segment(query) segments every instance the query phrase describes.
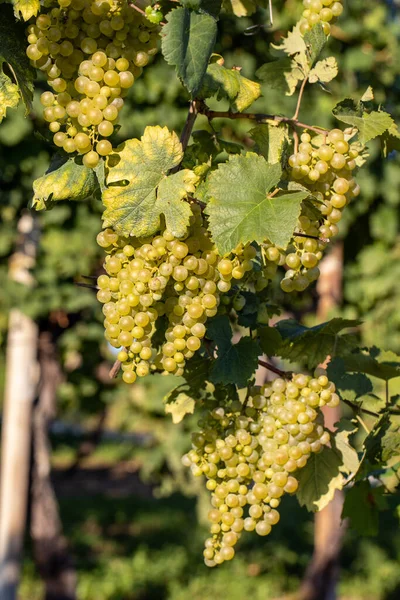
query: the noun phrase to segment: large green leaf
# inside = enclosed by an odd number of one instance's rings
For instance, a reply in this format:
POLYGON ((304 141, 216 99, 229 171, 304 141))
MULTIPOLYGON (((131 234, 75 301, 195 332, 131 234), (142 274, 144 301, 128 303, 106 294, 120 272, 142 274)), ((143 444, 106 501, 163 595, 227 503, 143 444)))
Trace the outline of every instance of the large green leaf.
POLYGON ((154 233, 160 227, 160 215, 164 214, 168 225, 176 234, 183 235, 189 222, 190 206, 182 200, 189 194, 194 192, 194 184, 198 178, 188 169, 168 176, 169 171, 180 163, 183 155, 182 147, 176 134, 167 129, 157 126, 146 128, 141 140, 133 139, 126 142, 117 149, 119 163, 110 169, 106 180, 107 188, 103 193, 103 201, 106 207, 103 216, 105 226, 111 226, 122 235, 148 236, 154 233))
POLYGON ((311 455, 305 467, 299 470, 296 476, 299 483, 299 487, 297 492, 297 496, 299 503, 310 511, 320 511, 332 500, 336 489, 341 489, 343 486, 343 476, 340 470, 342 463, 340 455, 329 447, 325 447, 320 453, 311 455))
POLYGON ((388 352, 383 352, 374 348, 373 348, 368 351, 366 350, 351 354, 343 359, 346 371, 357 373, 362 373, 388 381, 393 378, 400 377, 400 357, 394 353, 388 352))
POLYGON ((217 63, 213 63, 208 66, 199 97, 207 98, 217 94, 219 99, 226 97, 230 102, 231 108, 235 111, 241 112, 248 108, 252 103, 260 97, 261 93, 261 89, 259 84, 242 76, 239 70, 235 69, 228 69, 217 63))
POLYGON ((347 98, 336 105, 333 111, 334 116, 340 121, 353 126, 359 130, 359 138, 361 143, 364 144, 378 136, 379 136, 390 130, 394 123, 392 117, 387 113, 383 111, 374 111, 369 113, 365 111, 362 102, 356 103, 352 98, 347 98))
POLYGON ((299 362, 305 364, 310 368, 314 368, 325 360, 327 356, 332 355, 334 352, 336 356, 347 355, 358 344, 354 335, 339 335, 339 333, 345 329, 358 326, 359 321, 336 318, 330 321, 311 328, 306 327, 293 320, 288 320, 280 321, 276 326, 284 341, 280 348, 278 355, 293 362, 299 362))
POLYGON ((342 398, 353 402, 362 397, 372 392, 373 388, 372 383, 368 377, 363 373, 349 373, 346 369, 346 364, 344 358, 336 357, 328 363, 327 372, 329 379, 334 382, 342 398))
POLYGON ((46 174, 38 179, 33 184, 34 196, 32 202, 32 206, 37 210, 49 209, 56 202, 64 200, 70 200, 77 201, 87 199, 98 191, 99 187, 97 178, 93 170, 84 166, 72 158, 67 159, 61 155, 56 155, 53 160, 46 174))
POLYGON ((364 446, 366 453, 365 458, 372 465, 382 465, 392 458, 400 456, 400 436, 399 417, 394 418, 385 413, 376 423, 374 427, 364 441, 364 446))
POLYGON ((178 75, 192 96, 196 95, 200 89, 207 69, 208 63, 215 45, 217 30, 217 24, 215 18, 206 13, 196 13, 181 7, 171 11, 167 16, 167 22, 162 31, 162 52, 168 64, 175 66, 178 75))
POLYGON ((22 23, 17 23, 11 6, 6 6, 2 5, 0 12, 0 72, 2 81, 0 95, 0 119, 5 113, 5 107, 10 106, 10 92, 14 97, 13 103, 15 100, 15 89, 11 84, 16 84, 28 111, 30 110, 33 97, 33 83, 35 76, 35 71, 31 66, 29 60, 26 55, 26 37, 24 27, 22 23), (7 65, 8 71, 4 73, 4 65, 7 65))
POLYGON ((368 536, 376 536, 378 532, 379 520, 379 512, 382 508, 386 508, 386 502, 383 496, 384 490, 383 486, 378 488, 372 488, 369 481, 362 481, 356 483, 346 494, 342 515, 342 519, 349 518, 351 527, 363 535, 368 536))
POLYGON ((236 384, 239 388, 247 386, 257 367, 258 363, 258 356, 262 353, 260 347, 256 341, 249 337, 244 337, 236 344, 232 344, 232 330, 227 316, 218 316, 210 321, 207 330, 207 337, 211 339, 216 343, 217 349, 217 357, 212 366, 210 380, 215 383, 230 384, 236 384))
POLYGON ((267 194, 278 184, 282 173, 280 165, 267 163, 264 158, 253 153, 249 153, 244 156, 231 156, 227 163, 219 165, 218 169, 211 174, 208 181, 208 191, 211 199, 207 206, 206 211, 209 216, 210 231, 221 254, 225 254, 231 251, 240 243, 255 241, 261 243, 267 239, 281 247, 286 247, 294 231, 300 212, 302 200, 308 195, 304 192, 285 193, 272 197, 267 194))

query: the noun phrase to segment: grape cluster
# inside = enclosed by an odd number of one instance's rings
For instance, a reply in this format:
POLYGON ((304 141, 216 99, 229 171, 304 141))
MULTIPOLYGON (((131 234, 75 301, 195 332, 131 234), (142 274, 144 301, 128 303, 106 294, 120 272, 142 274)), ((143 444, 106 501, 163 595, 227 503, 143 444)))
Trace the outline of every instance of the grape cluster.
POLYGON ((303 374, 295 374, 290 381, 280 378, 251 390, 251 394, 243 405, 238 401, 210 408, 199 422, 201 430, 192 435, 192 449, 182 459, 184 465, 190 467, 194 476, 206 475, 206 487, 211 493, 212 508, 208 515, 211 536, 205 542, 204 558, 206 566, 214 566, 234 557, 234 548, 243 531, 254 531, 261 536, 267 536, 280 517, 277 509, 284 493, 295 493, 299 485, 294 473, 305 466, 311 453, 318 453, 329 443, 330 435, 322 426, 322 417, 319 408, 325 405, 333 407, 338 405, 339 399, 334 386, 319 369, 314 378, 303 374))
POLYGON ((303 214, 299 219, 298 227, 284 259, 280 257, 280 263, 284 261, 288 269, 280 286, 285 292, 302 291, 319 275, 318 264, 322 258, 327 241, 339 234, 338 224, 342 217, 342 211, 347 204, 360 193, 360 188, 353 176, 359 151, 357 145, 350 145, 345 139, 344 133, 338 129, 333 129, 326 136, 316 135, 313 139, 309 133, 303 133, 298 151, 289 157, 290 178, 297 181, 310 190, 315 208, 320 217, 313 220, 303 214))
POLYGON ((312 27, 318 23, 321 23, 323 30, 326 35, 329 35, 331 30, 331 23, 343 13, 343 6, 341 0, 303 0, 304 11, 303 12, 303 17, 300 22, 300 31, 303 35, 307 32, 311 30, 312 27))
POLYGON ((98 300, 103 303, 105 337, 114 348, 125 348, 119 352, 118 357, 122 364, 124 382, 133 383, 139 377, 147 375, 151 371, 157 370, 182 376, 186 360, 190 359, 199 348, 206 332, 205 321, 217 314, 221 294, 229 292, 233 283, 244 279, 247 273, 251 272, 256 251, 251 245, 241 246, 227 258, 221 258, 211 240, 199 206, 192 203, 191 224, 184 238, 178 239, 166 229, 161 235, 150 238, 122 238, 110 229, 103 230, 97 237, 98 244, 108 252, 104 266, 106 273, 98 277, 98 300), (159 351, 152 346, 152 337, 159 325, 158 318, 163 316, 167 319, 164 343, 159 351))
POLYGON ((28 46, 26 52, 33 65, 45 73, 49 85, 53 91, 46 91, 41 96, 44 117, 53 135, 54 144, 70 154, 77 152, 83 155, 83 163, 88 167, 95 168, 101 158, 112 153, 112 145, 108 138, 112 135, 127 92, 157 49, 158 28, 127 4, 127 0, 54 0, 54 6, 38 16, 35 23, 28 26, 27 31, 28 46))

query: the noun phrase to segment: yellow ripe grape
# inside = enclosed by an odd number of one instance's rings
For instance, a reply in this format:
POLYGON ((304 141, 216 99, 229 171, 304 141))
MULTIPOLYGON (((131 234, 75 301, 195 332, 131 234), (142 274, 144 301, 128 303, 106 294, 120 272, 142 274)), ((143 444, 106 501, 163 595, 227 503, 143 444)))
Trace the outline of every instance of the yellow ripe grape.
POLYGON ((84 155, 83 159, 83 163, 86 167, 90 168, 94 168, 98 165, 100 158, 97 152, 93 151, 90 151, 84 155))

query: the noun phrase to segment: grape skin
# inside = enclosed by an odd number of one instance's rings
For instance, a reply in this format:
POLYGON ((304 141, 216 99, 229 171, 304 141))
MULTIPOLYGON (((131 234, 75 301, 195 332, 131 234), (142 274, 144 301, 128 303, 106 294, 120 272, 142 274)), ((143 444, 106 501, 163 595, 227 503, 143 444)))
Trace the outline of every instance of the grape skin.
POLYGON ((102 157, 107 157, 112 151, 112 145, 105 139, 112 135, 120 112, 124 104, 123 97, 141 73, 142 69, 157 50, 158 27, 131 7, 126 0, 54 0, 51 6, 45 9, 27 29, 28 46, 26 52, 33 66, 45 72, 49 84, 54 92, 44 92, 40 98, 44 109, 44 117, 49 123, 55 145, 63 149, 70 154, 78 153, 83 155, 83 163, 90 168, 96 167, 102 157), (76 136, 86 134, 90 141, 85 145, 77 143, 76 136), (60 133, 67 135, 62 145, 60 133))
POLYGON ((206 565, 212 567, 234 557, 234 548, 243 531, 254 531, 262 537, 270 534, 272 526, 280 522, 278 509, 282 495, 295 493, 298 485, 294 472, 304 467, 312 453, 320 452, 329 442, 330 436, 319 423, 320 408, 324 406, 335 407, 340 402, 333 385, 324 374, 319 368, 314 377, 296 373, 290 381, 279 378, 260 387, 252 387, 244 405, 236 400, 220 405, 208 408, 199 422, 200 430, 192 435, 192 449, 182 459, 183 464, 191 469, 193 476, 206 476, 206 487, 211 493, 211 509, 208 514, 210 525, 210 536, 205 543, 204 557, 206 565), (247 506, 248 516, 244 513, 247 506))

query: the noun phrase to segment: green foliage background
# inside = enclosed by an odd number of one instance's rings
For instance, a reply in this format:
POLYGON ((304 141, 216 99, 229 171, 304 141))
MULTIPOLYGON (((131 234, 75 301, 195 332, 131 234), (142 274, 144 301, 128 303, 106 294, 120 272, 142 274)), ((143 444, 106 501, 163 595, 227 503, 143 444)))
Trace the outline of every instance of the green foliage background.
MULTIPOLYGON (((53 151, 38 132, 46 132, 37 97, 46 84, 42 81, 37 87, 32 121, 24 119, 24 108, 12 109, 0 127, 0 335, 0 384, 3 388, 7 313, 11 306, 19 306, 39 321, 42 330, 50 330, 57 336, 57 347, 65 376, 58 396, 59 418, 66 422, 92 427, 100 410, 108 406, 107 426, 124 433, 153 433, 158 443, 139 449, 127 442, 100 446, 89 465, 111 464, 132 459, 143 465, 142 476, 156 482, 164 494, 177 489, 192 494, 197 491, 182 472, 178 457, 187 445, 190 420, 176 427, 163 417, 162 395, 173 386, 166 378, 145 382, 134 391, 104 378, 105 361, 113 360, 103 339, 100 309, 92 291, 74 285, 84 275, 94 275, 101 268, 102 252, 95 244, 96 233, 101 229, 99 201, 60 204, 51 211, 35 215, 42 231, 39 252, 34 272, 35 288, 28 291, 7 279, 8 261, 15 244, 17 221, 32 199, 32 181, 44 173, 53 151)), ((312 550, 311 518, 290 499, 284 505, 282 522, 265 544, 245 540, 235 564, 207 574, 201 563, 202 525, 197 525, 194 500, 176 496, 164 500, 116 499, 91 495, 76 502, 63 497, 61 507, 64 525, 78 564, 80 600, 128 600, 224 597, 240 600, 250 594, 255 600, 273 598, 296 589, 312 550)), ((400 290, 399 155, 394 152, 384 164, 379 160, 379 144, 370 143, 370 163, 358 174, 363 194, 348 209, 341 229, 345 252, 345 283, 342 316, 363 319, 362 342, 400 353, 400 290)), ((301 113, 307 122, 329 127, 332 107, 345 96, 360 97, 370 84, 377 100, 400 122, 400 9, 395 1, 351 0, 333 33, 329 48, 339 61, 340 75, 329 86, 329 94, 313 86, 306 94, 301 113)), ((400 590, 397 562, 400 557, 400 537, 395 532, 395 521, 389 512, 382 520, 379 537, 374 541, 360 539, 353 533, 348 536, 343 561, 342 596, 357 599, 394 599, 400 590)), ((188 99, 173 71, 159 56, 136 84, 121 118, 121 139, 141 136, 145 125, 161 125, 180 132, 186 116, 188 99)), ((225 57, 225 67, 241 66, 243 75, 252 79, 257 68, 270 59, 267 48, 299 17, 301 3, 297 0, 275 2, 275 26, 266 29, 267 13, 264 9, 240 20, 226 14, 220 21, 217 51, 225 57), (245 35, 248 27, 261 24, 255 35, 245 35)), ((252 111, 292 114, 296 100, 264 86, 262 97, 252 106, 252 111)), ((41 588, 28 556, 20 598, 34 600, 41 597, 41 588)), ((54 464, 60 469, 74 460, 76 442, 54 439, 54 464)), ((222 137, 248 145, 245 122, 217 121, 222 137)), ((314 322, 315 296, 311 293, 298 304, 307 321, 314 322)), ((226 110, 226 102, 210 101, 211 108, 226 110)), ((205 118, 200 116, 198 126, 207 127, 205 118)))

